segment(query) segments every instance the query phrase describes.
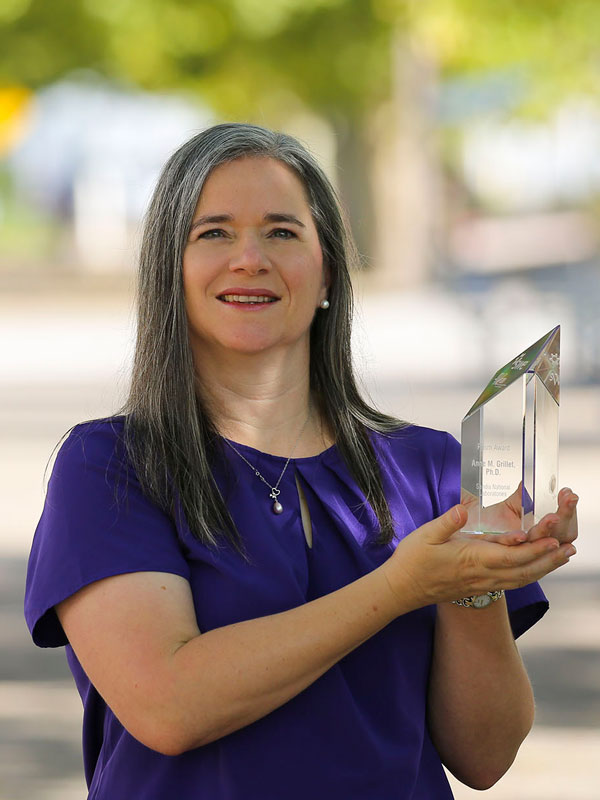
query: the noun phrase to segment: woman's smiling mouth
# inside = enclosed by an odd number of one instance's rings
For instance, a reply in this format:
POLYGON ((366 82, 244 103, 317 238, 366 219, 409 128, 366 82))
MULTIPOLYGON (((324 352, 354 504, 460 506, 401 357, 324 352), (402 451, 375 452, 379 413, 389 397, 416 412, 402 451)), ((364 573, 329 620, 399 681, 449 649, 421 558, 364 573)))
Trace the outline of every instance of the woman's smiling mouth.
POLYGON ((276 302, 279 298, 265 295, 248 295, 228 294, 226 295, 220 295, 218 299, 224 302, 230 303, 259 304, 271 303, 276 302))
POLYGON ((241 287, 229 287, 217 295, 218 300, 227 305, 234 307, 243 308, 247 310, 258 310, 272 304, 281 299, 272 290, 262 287, 251 288, 241 287))

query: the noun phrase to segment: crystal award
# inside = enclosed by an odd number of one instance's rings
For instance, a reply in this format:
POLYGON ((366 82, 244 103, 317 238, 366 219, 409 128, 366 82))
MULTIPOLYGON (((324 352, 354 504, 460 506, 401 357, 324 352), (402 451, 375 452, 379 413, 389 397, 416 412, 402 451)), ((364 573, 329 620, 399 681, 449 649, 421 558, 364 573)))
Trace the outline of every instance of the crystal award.
POLYGON ((526 531, 546 514, 555 512, 557 507, 558 425, 560 378, 560 326, 557 326, 506 365, 497 371, 462 421, 461 497, 469 512, 468 520, 462 531, 473 533, 499 533, 520 528, 515 516, 521 520, 520 527, 526 531), (509 504, 515 515, 503 503, 510 498, 509 504))

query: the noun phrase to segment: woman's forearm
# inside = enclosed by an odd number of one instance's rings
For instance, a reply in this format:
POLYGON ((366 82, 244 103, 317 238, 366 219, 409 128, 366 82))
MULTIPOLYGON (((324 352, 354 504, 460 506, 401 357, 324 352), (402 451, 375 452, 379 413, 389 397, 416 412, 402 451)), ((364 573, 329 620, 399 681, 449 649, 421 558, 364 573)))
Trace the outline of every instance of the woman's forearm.
POLYGON ((283 704, 307 687, 342 658, 411 607, 401 608, 380 570, 375 570, 341 589, 288 611, 219 628, 195 637, 179 648, 173 657, 172 667, 177 679, 170 700, 169 708, 176 713, 181 729, 181 742, 175 750, 183 750, 205 744, 253 722, 283 704))
POLYGON ((534 706, 531 686, 511 632, 505 600, 501 600, 484 609, 465 608, 447 603, 438 606, 428 706, 428 716, 431 735, 444 763, 457 778, 476 789, 486 789, 500 778, 513 762, 520 745, 533 724, 534 706))

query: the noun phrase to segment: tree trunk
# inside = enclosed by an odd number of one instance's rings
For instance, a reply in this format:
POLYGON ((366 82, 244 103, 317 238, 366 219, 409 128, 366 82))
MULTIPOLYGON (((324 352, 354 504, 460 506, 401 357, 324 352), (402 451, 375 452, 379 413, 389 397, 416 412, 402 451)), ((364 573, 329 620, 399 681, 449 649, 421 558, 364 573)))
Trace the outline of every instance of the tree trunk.
POLYGON ((434 107, 436 78, 434 66, 426 57, 401 40, 395 46, 394 63, 394 92, 392 100, 375 115, 371 127, 371 134, 376 145, 372 176, 374 186, 376 230, 375 283, 385 288, 418 286, 430 279, 435 261, 436 247, 439 241, 442 204, 441 180, 435 135, 434 107))
POLYGON ((334 132, 337 155, 337 184, 342 203, 347 213, 363 266, 369 268, 373 266, 376 252, 374 203, 372 190, 373 186, 372 175, 373 151, 369 136, 363 120, 359 121, 340 117, 329 119, 334 132))

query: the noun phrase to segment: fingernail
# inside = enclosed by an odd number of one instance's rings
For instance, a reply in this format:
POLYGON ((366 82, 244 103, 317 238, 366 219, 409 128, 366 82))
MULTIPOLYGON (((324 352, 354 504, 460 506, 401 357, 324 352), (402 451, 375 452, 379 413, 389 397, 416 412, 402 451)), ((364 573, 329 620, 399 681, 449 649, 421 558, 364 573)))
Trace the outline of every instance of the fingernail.
POLYGON ((458 505, 452 509, 452 515, 453 517, 455 522, 460 523, 462 519, 460 508, 461 510, 462 506, 458 505))
POLYGON ((551 551, 556 550, 559 546, 559 544, 557 540, 554 539, 546 545, 546 549, 547 551, 551 551))
POLYGON ((577 552, 575 547, 573 545, 569 545, 565 550, 565 554, 567 557, 571 557, 573 555, 577 552))

